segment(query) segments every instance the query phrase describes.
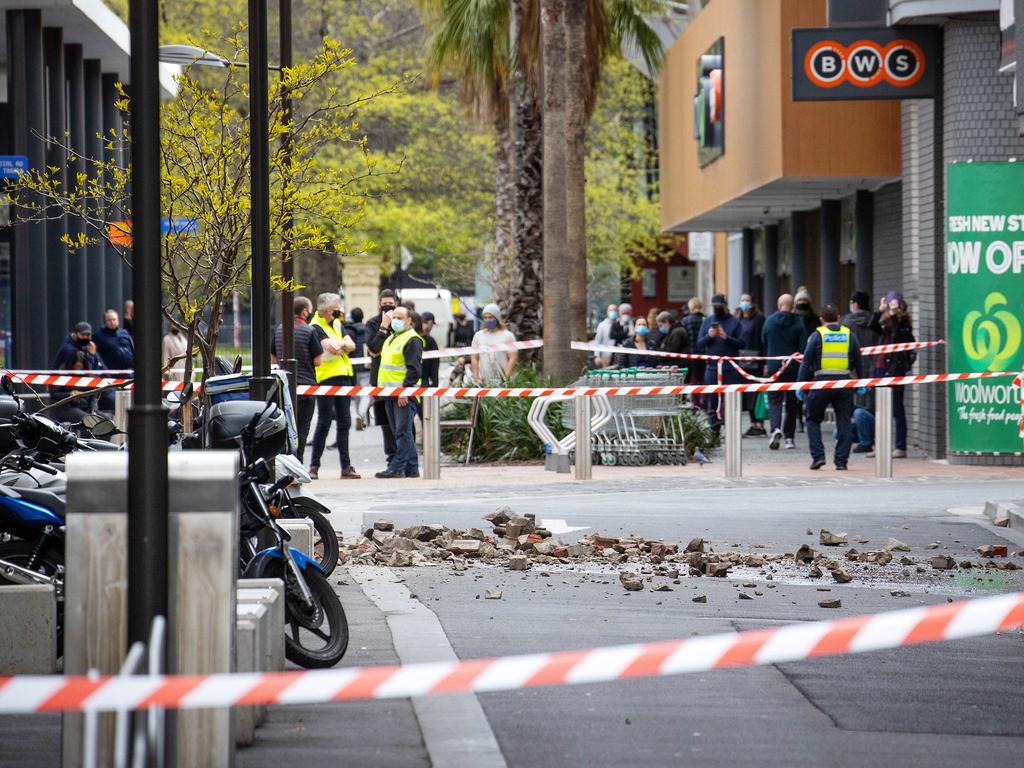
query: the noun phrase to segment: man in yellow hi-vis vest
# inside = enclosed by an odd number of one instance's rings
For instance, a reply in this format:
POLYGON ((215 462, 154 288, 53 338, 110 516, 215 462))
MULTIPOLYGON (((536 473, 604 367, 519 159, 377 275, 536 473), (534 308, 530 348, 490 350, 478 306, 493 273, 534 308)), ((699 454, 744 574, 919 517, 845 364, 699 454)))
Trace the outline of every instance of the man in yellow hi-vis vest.
MULTIPOLYGON (((311 328, 322 349, 322 355, 315 369, 317 384, 342 386, 355 384, 354 370, 348 354, 356 348, 351 333, 347 333, 341 319, 341 299, 337 293, 323 293, 317 298, 318 311, 310 321, 311 328)), ((351 421, 349 396, 317 396, 317 424, 313 439, 310 472, 314 477, 318 477, 319 468, 331 424, 337 423, 337 445, 340 457, 341 479, 360 479, 351 463, 348 447, 348 440, 351 421)))
MULTIPOLYGON (((864 376, 859 342, 849 328, 840 324, 838 310, 835 305, 826 304, 820 312, 821 326, 809 336, 798 376, 799 381, 817 381, 856 378, 864 376)), ((802 390, 797 392, 798 398, 804 401, 806 430, 812 457, 811 470, 817 470, 826 464, 824 447, 821 435, 821 424, 828 406, 832 405, 835 415, 838 434, 834 457, 836 470, 846 470, 852 443, 850 424, 853 411, 854 389, 838 389, 802 390)))
MULTIPOLYGON (((389 324, 389 333, 381 348, 378 381, 379 387, 406 387, 419 385, 422 369, 423 340, 414 329, 409 310, 403 306, 399 306, 390 313, 384 314, 389 324)), ((389 462, 386 470, 376 473, 376 478, 394 478, 419 477, 418 460, 414 438, 414 421, 416 414, 416 403, 411 397, 384 397, 387 418, 396 441, 396 450, 389 462)))

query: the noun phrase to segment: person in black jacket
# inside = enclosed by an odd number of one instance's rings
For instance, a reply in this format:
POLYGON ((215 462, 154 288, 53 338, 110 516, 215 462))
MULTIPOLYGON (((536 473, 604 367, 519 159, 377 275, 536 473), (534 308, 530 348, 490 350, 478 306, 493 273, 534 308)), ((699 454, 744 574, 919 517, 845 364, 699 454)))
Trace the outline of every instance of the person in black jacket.
MULTIPOLYGON (((372 386, 377 386, 380 364, 380 354, 385 341, 391 334, 390 323, 394 309, 399 305, 394 291, 386 289, 381 292, 379 299, 379 314, 369 319, 366 323, 367 336, 366 349, 371 357, 370 382, 372 386)), ((396 446, 395 438, 388 421, 385 400, 376 398, 373 404, 374 422, 381 427, 385 453, 389 463, 395 452, 396 446)))
MULTIPOLYGON (((740 353, 741 356, 763 356, 763 347, 762 333, 765 322, 765 318, 754 303, 749 293, 743 293, 740 298, 740 302, 735 314, 740 321, 744 346, 740 353)), ((756 406, 759 395, 755 393, 743 393, 743 408, 748 412, 750 417, 750 428, 745 432, 745 437, 762 437, 767 435, 763 420, 756 417, 756 406)), ((762 361, 747 361, 739 364, 745 371, 755 376, 762 377, 764 373, 764 365, 762 361)))
MULTIPOLYGON (((883 345, 903 343, 911 343, 915 341, 911 316, 903 296, 900 292, 890 291, 880 302, 879 309, 874 315, 871 328, 879 334, 879 344, 883 345)), ((916 361, 916 352, 911 351, 895 352, 875 356, 874 376, 903 376, 908 374, 916 361)), ((893 458, 907 458, 907 422, 905 408, 903 387, 893 387, 893 411, 895 426, 893 458)))
MULTIPOLYGON (((367 356, 366 346, 368 335, 367 325, 364 321, 364 313, 360 307, 354 307, 351 312, 348 321, 345 326, 347 331, 350 332, 356 344, 356 348, 352 355, 353 359, 367 356)), ((366 428, 371 400, 370 396, 357 396, 356 401, 356 412, 355 427, 358 432, 366 428)), ((367 387, 370 383, 370 363, 354 364, 357 385, 367 387)))
MULTIPOLYGON (((424 352, 438 351, 439 347, 436 341, 431 334, 435 324, 435 315, 427 310, 421 314, 422 334, 426 342, 424 352)), ((425 386, 439 387, 439 375, 440 359, 435 357, 431 359, 424 359, 422 365, 422 381, 425 386)))
MULTIPOLYGON (((96 411, 97 395, 79 396, 82 391, 73 386, 56 386, 50 385, 49 390, 51 404, 63 403, 55 407, 50 415, 55 421, 72 424, 79 424, 87 414, 96 411)), ((88 352, 84 350, 79 350, 70 354, 61 365, 59 369, 71 372, 87 372, 91 365, 88 352)))

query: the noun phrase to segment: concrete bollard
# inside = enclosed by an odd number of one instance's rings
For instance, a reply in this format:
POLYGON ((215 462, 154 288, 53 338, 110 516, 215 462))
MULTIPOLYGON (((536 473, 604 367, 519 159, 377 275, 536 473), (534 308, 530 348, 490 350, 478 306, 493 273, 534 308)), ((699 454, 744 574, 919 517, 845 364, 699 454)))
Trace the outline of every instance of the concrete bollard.
POLYGON ((742 393, 736 392, 727 392, 722 395, 723 401, 724 436, 725 448, 725 478, 738 478, 742 476, 742 393))
POLYGON ((237 603, 240 617, 243 608, 250 605, 256 605, 264 609, 266 614, 263 620, 266 624, 265 641, 263 648, 265 657, 259 669, 269 672, 280 671, 283 667, 284 629, 284 614, 283 599, 279 590, 272 588, 252 588, 240 586, 237 592, 237 603), (281 659, 277 658, 280 646, 281 659))
MULTIPOLYGON (((237 669, 238 657, 236 652, 236 671, 243 671, 259 673, 271 671, 270 666, 273 654, 271 648, 273 641, 271 637, 271 612, 267 606, 256 602, 239 603, 236 608, 236 618, 240 621, 251 621, 255 626, 255 639, 252 659, 248 661, 249 665, 246 670, 237 669)), ((253 705, 250 713, 254 728, 265 720, 265 705, 253 705)), ((236 744, 239 735, 236 729, 236 744)), ((236 717, 235 724, 240 721, 236 717)))
POLYGON ((273 590, 277 597, 272 601, 264 601, 270 610, 272 624, 281 630, 272 634, 272 641, 273 661, 270 667, 270 671, 283 671, 285 662, 285 641, 284 637, 285 615, 285 593, 284 584, 281 579, 269 578, 260 579, 238 579, 238 599, 240 603, 246 599, 245 594, 250 590, 273 590))
POLYGON ((423 412, 423 451, 424 479, 435 480, 440 479, 440 458, 441 454, 440 435, 440 397, 424 397, 420 399, 423 412))
POLYGON ((295 518, 284 520, 277 520, 280 527, 288 533, 291 538, 289 544, 291 548, 297 549, 312 558, 313 554, 314 528, 312 521, 306 518, 295 518))
MULTIPOLYGON (((131 406, 132 400, 132 390, 117 390, 114 394, 114 422, 118 430, 122 433, 127 433, 128 412, 131 406)), ((125 444, 127 438, 127 434, 116 434, 111 438, 111 442, 117 445, 125 444)))
POLYGON ((57 641, 57 606, 54 586, 47 584, 6 584, 0 587, 0 671, 0 675, 33 675, 52 674, 56 672, 57 641))
MULTIPOLYGON (((127 487, 128 457, 126 453, 73 453, 66 458, 68 484, 66 512, 64 634, 64 674, 85 676, 91 669, 103 674, 118 674, 127 652, 127 487)), ((62 764, 65 768, 83 766, 84 717, 76 712, 63 715, 62 764)), ((96 756, 98 765, 112 765, 114 761, 115 714, 97 714, 96 756)))
POLYGON ((893 477, 893 388, 879 387, 875 389, 875 477, 888 479, 893 477))
MULTIPOLYGON (((259 631, 256 621, 246 618, 238 618, 236 622, 235 639, 235 671, 241 673, 258 672, 257 660, 259 631)), ((252 706, 236 707, 232 710, 232 717, 234 721, 235 745, 240 747, 251 746, 254 740, 256 724, 256 707, 252 706)))
MULTIPOLYGON (((230 451, 177 452, 169 455, 169 579, 170 631, 168 647, 169 671, 181 674, 203 674, 233 671, 236 621, 236 581, 238 565, 238 454, 230 451)), ((235 748, 230 708, 206 710, 181 710, 168 719, 171 726, 168 737, 173 757, 170 764, 209 768, 232 765, 235 748)))
POLYGON ((574 398, 575 416, 575 480, 592 480, 592 447, 591 424, 591 398, 584 395, 578 395, 574 398))

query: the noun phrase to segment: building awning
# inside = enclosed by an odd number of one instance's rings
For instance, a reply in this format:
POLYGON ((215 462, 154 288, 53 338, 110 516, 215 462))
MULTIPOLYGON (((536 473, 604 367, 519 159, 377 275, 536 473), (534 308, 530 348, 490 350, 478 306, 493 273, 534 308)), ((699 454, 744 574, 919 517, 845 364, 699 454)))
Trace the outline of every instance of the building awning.
POLYGON ((681 221, 668 227, 669 231, 683 232, 702 231, 734 231, 748 227, 754 227, 777 222, 795 212, 819 208, 822 200, 845 198, 859 190, 876 190, 892 182, 898 181, 900 177, 857 177, 801 178, 788 177, 775 180, 732 199, 686 221, 681 221))
MULTIPOLYGON (((103 73, 115 73, 121 82, 130 83, 130 36, 128 26, 101 0, 0 0, 0 36, 0 61, 7 62, 6 10, 41 10, 43 27, 62 27, 65 43, 82 45, 85 59, 99 59, 103 73)), ((174 96, 178 91, 173 77, 181 71, 177 65, 160 64, 161 93, 166 97, 174 96)))

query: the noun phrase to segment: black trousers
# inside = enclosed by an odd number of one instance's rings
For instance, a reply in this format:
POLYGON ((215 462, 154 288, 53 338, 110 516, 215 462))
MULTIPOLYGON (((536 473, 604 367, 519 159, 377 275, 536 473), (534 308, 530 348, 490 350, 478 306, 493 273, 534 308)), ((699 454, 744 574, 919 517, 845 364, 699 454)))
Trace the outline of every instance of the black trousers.
POLYGON ((381 426, 383 439, 383 444, 387 460, 390 463, 397 449, 395 437, 391 427, 387 416, 386 403, 386 398, 379 398, 374 401, 373 407, 375 423, 381 426))
POLYGON ((814 460, 824 460, 825 453, 820 426, 828 406, 832 406, 835 413, 838 436, 835 448, 834 461, 837 466, 846 466, 850 455, 852 444, 851 421, 854 408, 854 393, 847 389, 806 390, 805 399, 806 430, 811 454, 814 460))
POLYGON ((296 423, 298 435, 298 448, 296 457, 303 462, 304 450, 307 443, 313 416, 316 411, 317 401, 317 397, 305 396, 296 397, 296 423))

